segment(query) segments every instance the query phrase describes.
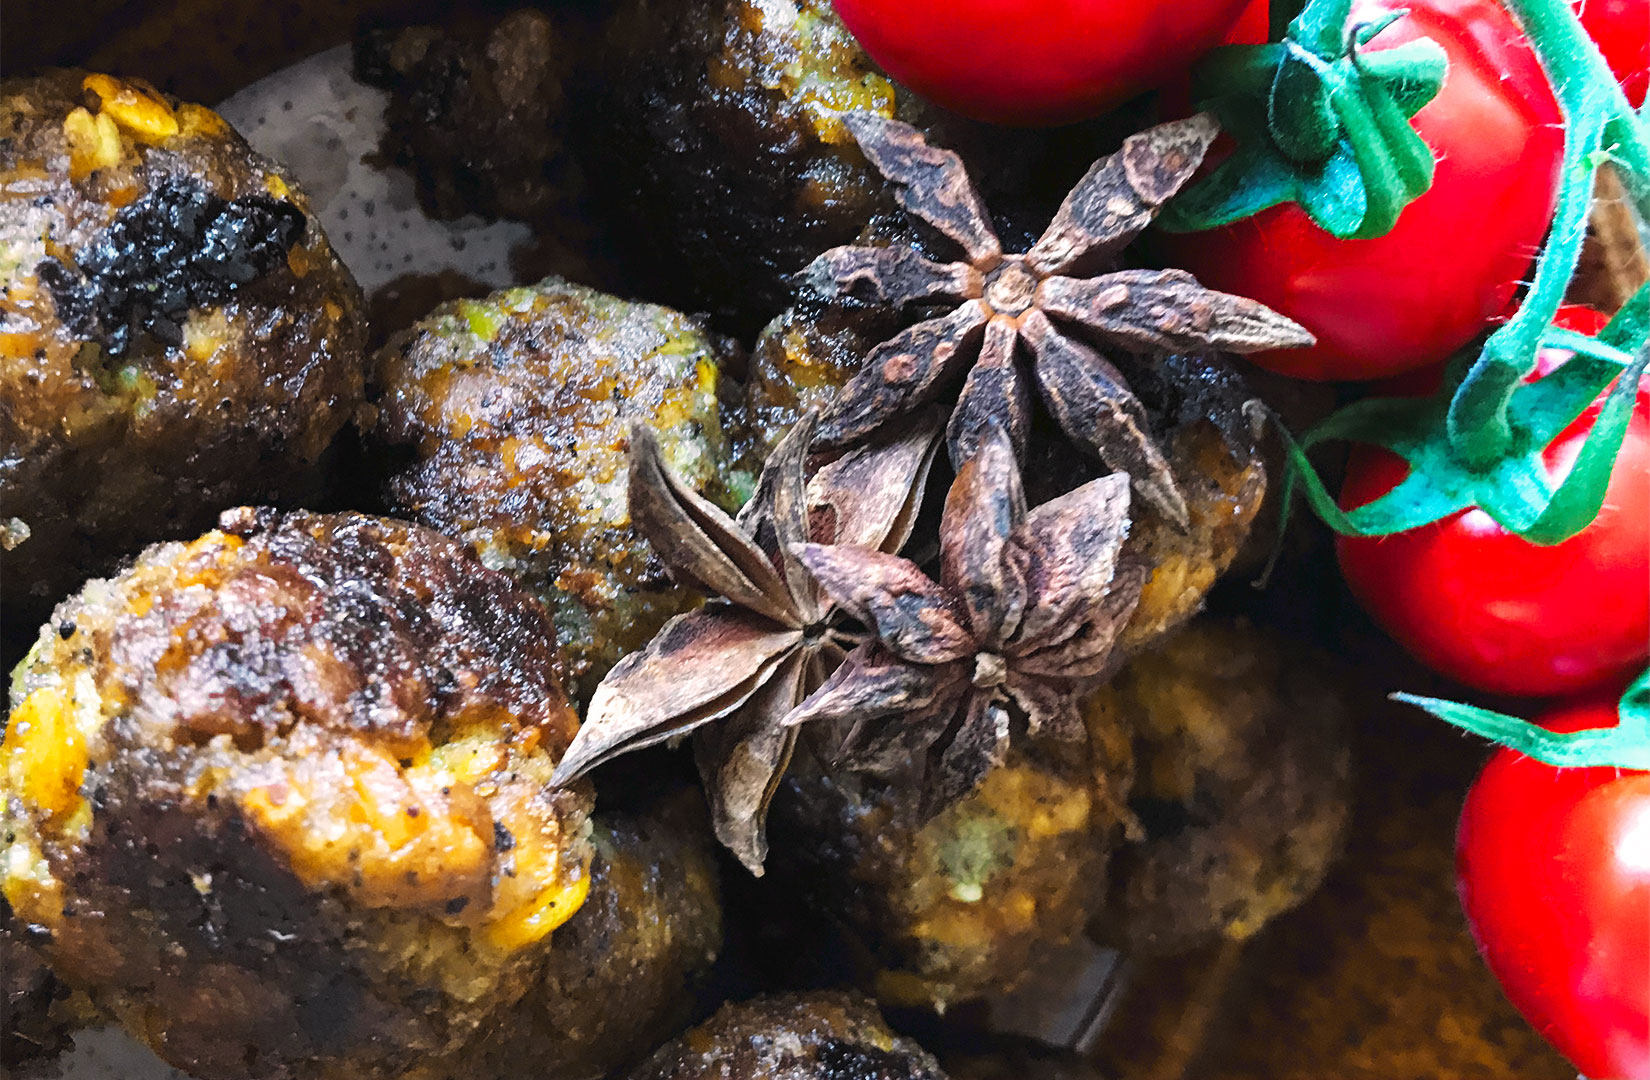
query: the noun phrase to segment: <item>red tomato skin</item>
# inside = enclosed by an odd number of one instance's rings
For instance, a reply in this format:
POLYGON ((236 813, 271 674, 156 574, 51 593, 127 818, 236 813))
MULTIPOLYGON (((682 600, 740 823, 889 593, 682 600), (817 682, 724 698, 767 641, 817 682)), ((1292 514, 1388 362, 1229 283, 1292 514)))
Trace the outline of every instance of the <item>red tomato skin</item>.
MULTIPOLYGON (((1512 1001, 1539 1032, 1591 1080, 1645 1080, 1650 1077, 1650 773, 1610 768, 1556 769, 1507 749, 1498 750, 1468 792, 1457 836, 1457 876, 1461 903, 1480 951, 1512 1001)), ((1540 719, 1544 726, 1563 731, 1614 725, 1617 721, 1615 694, 1570 704, 1540 719)))
POLYGON ((1175 4, 1139 0, 833 0, 838 14, 866 51, 891 77, 945 108, 980 119, 1009 124, 1046 125, 1085 119, 1172 79, 1218 43, 1243 13, 1251 0, 1181 0, 1175 4))
POLYGON ((1596 42, 1631 103, 1637 108, 1643 105, 1650 86, 1650 3, 1645 0, 1571 0, 1571 5, 1577 12, 1585 29, 1596 42))
POLYGON ((1403 210, 1393 230, 1381 237, 1342 241, 1319 229, 1297 205, 1282 205, 1218 230, 1164 238, 1161 251, 1170 264, 1186 268, 1210 288, 1251 297, 1296 320, 1319 338, 1314 347, 1258 354, 1249 359, 1276 373, 1319 382, 1382 378, 1442 361, 1505 310, 1544 240, 1555 207, 1562 144, 1561 115, 1535 53, 1496 0, 1363 0, 1353 10, 1354 23, 1400 6, 1411 12, 1372 42, 1370 49, 1392 47, 1425 35, 1447 51, 1451 67, 1439 95, 1415 115, 1417 131, 1439 158, 1432 187, 1403 210))
MULTIPOLYGON (((1469 686, 1491 693, 1525 696, 1558 695, 1592 687, 1641 665, 1650 655, 1650 391, 1641 385, 1601 512, 1591 525, 1565 543, 1546 547, 1530 544, 1503 529, 1480 510, 1465 511, 1425 527, 1385 537, 1337 537, 1337 551, 1343 575, 1360 603, 1390 635, 1426 665, 1469 686)), ((1385 450, 1359 445, 1352 450, 1339 504, 1346 510, 1364 504, 1393 488, 1408 472, 1403 460, 1385 450)), ((1548 449, 1544 459, 1555 477, 1567 470, 1597 415, 1596 405, 1576 420, 1548 449)), ((1581 332, 1597 332, 1604 318, 1586 309, 1566 308, 1558 322, 1581 332)), ((1546 352, 1536 367, 1544 375, 1568 354, 1546 352)))

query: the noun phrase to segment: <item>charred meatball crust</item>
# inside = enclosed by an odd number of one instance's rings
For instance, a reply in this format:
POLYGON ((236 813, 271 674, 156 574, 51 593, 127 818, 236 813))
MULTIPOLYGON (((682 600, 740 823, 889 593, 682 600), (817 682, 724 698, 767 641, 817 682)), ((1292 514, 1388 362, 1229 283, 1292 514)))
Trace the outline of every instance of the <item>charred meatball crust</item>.
MULTIPOLYGON (((838 112, 862 110, 905 119, 961 154, 984 183, 983 195, 1006 216, 1005 235, 1013 238, 1028 190, 1041 190, 1050 133, 981 124, 948 114, 901 90, 880 74, 825 0, 623 0, 607 23, 587 105, 572 126, 583 156, 592 162, 592 196, 638 285, 654 296, 691 310, 707 309, 738 333, 753 333, 790 302, 792 276, 828 247, 870 239, 887 217, 900 218, 885 180, 868 165, 838 112)), ((1071 141, 1088 146, 1088 133, 1071 141)), ((1087 157, 1069 179, 1081 176, 1087 157)))
POLYGON ((537 1075, 567 1080, 593 1080, 631 1064, 687 1021, 697 984, 709 969, 721 948, 723 925, 713 841, 700 794, 684 789, 645 811, 597 815, 594 821, 590 893, 583 906, 559 931, 540 978, 496 1033, 477 1050, 463 1054, 452 1080, 510 1080, 529 1068, 537 1075))
POLYGON ((893 1034, 869 1000, 841 993, 786 994, 723 1006, 711 1019, 658 1050, 650 1060, 629 1074, 626 1080, 945 1080, 935 1059, 915 1043, 893 1034))
POLYGON ((1240 621, 1200 619, 1132 663, 1085 705, 1090 727, 1131 730, 1133 740, 1100 765, 1112 775, 1133 775, 1129 804, 1142 840, 1117 851, 1109 900, 1092 927, 1099 937, 1141 952, 1176 953, 1219 938, 1245 940, 1271 919, 1295 907, 1317 890, 1341 846, 1350 813, 1349 708, 1325 658, 1240 621))
POLYGON ((290 175, 254 152, 215 112, 158 93, 140 82, 68 70, 0 82, 0 526, 0 579, 11 619, 38 620, 69 589, 150 541, 196 535, 223 507, 250 500, 291 498, 316 488, 321 453, 361 402, 365 329, 360 291, 335 256, 290 175))
POLYGON ((241 509, 197 541, 152 546, 119 578, 93 581, 59 608, 14 679, 12 709, 0 752, 0 803, 6 839, 0 886, 19 920, 36 928, 51 966, 170 1062, 198 1077, 402 1076, 414 1061, 455 1051, 525 993, 551 945, 550 932, 578 909, 589 886, 588 789, 551 790, 547 780, 578 724, 553 675, 553 632, 542 606, 445 537, 416 526, 358 515, 280 514, 241 509))
POLYGON ((667 620, 696 601, 692 594, 670 582, 629 520, 626 495, 630 426, 645 423, 657 432, 667 460, 693 486, 725 507, 738 505, 740 481, 730 471, 731 446, 722 426, 720 396, 724 368, 739 364, 738 351, 691 318, 662 307, 626 301, 551 277, 537 285, 443 305, 412 329, 394 337, 375 359, 375 389, 379 411, 374 435, 384 443, 412 449, 413 462, 390 479, 386 491, 396 512, 468 543, 487 565, 513 576, 545 601, 555 615, 565 685, 582 700, 621 656, 644 645, 667 620))
POLYGON ((585 28, 567 13, 523 9, 503 14, 465 12, 448 24, 370 30, 356 37, 353 62, 359 78, 389 91, 382 152, 414 175, 422 205, 435 217, 452 219, 472 214, 537 222, 566 209, 573 196, 564 146, 569 91, 587 42, 585 28))
POLYGON ((1023 979, 1038 948, 1071 940, 1104 896, 1107 847, 1120 835, 1120 794, 1098 787, 1084 755, 1013 752, 1005 763, 989 772, 972 794, 930 820, 921 813, 921 784, 826 770, 800 753, 774 804, 772 867, 784 887, 795 890, 841 932, 863 969, 855 974, 884 1004, 942 1009, 988 991, 1008 991, 1023 979))

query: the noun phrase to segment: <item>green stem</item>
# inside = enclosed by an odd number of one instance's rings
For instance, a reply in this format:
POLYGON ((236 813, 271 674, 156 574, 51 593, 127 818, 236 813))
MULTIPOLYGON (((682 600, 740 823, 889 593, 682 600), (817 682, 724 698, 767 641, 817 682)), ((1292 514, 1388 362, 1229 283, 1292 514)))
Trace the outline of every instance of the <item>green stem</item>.
POLYGON ((1452 400, 1447 423, 1451 446, 1468 466, 1485 468, 1509 452, 1515 439, 1507 406, 1524 375, 1533 367, 1542 336, 1562 301, 1580 256, 1592 201, 1597 152, 1609 138, 1608 150, 1624 167, 1626 185, 1641 215, 1650 214, 1650 141, 1598 50, 1585 33, 1566 0, 1505 0, 1533 43, 1564 116, 1565 136, 1560 172, 1560 196, 1548 243, 1538 260, 1532 285, 1516 316, 1487 339, 1483 351, 1452 400))
POLYGON ((1643 733, 1621 726, 1563 733, 1551 731, 1525 720, 1445 700, 1400 693, 1392 695, 1393 700, 1416 706, 1451 724, 1554 767, 1565 768, 1601 766, 1650 770, 1650 743, 1643 738, 1643 733))
POLYGON ((1401 693, 1392 695, 1393 700, 1413 705, 1448 723, 1557 768, 1598 767, 1650 770, 1650 670, 1645 671, 1626 690, 1620 699, 1615 726, 1569 732, 1555 732, 1523 719, 1450 701, 1401 693))
POLYGON ((1352 9, 1352 0, 1311 0, 1289 25, 1289 36, 1321 57, 1332 58, 1341 55, 1345 25, 1352 9))

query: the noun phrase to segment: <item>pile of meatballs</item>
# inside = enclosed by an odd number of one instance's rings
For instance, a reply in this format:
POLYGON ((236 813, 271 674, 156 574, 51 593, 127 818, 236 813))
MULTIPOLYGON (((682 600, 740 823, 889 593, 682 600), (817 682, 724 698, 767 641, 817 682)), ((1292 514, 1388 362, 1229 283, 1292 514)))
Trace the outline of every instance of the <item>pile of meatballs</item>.
MULTIPOLYGON (((1190 507, 1190 527, 1139 531, 1152 574, 1123 641, 1131 661, 1085 702, 1086 743, 1020 742, 970 797, 930 819, 913 789, 799 751, 773 802, 768 872, 756 879, 716 847, 685 750, 660 746, 562 786, 550 779, 604 673, 703 598, 671 579, 626 514, 629 431, 646 424, 683 480, 729 512, 748 498, 764 458, 805 411, 829 400, 901 318, 870 303, 813 296, 795 272, 833 244, 922 244, 835 114, 850 108, 900 117, 964 156, 1010 240, 1039 225, 1074 179, 1119 136, 1105 122, 1044 132, 994 129, 939 112, 881 76, 821 0, 620 0, 596 14, 545 8, 360 32, 357 75, 391 92, 383 158, 412 173, 430 215, 479 213, 586 240, 580 274, 444 301, 411 324, 378 320, 282 164, 260 157, 215 113, 131 78, 60 69, 0 81, 0 637, 13 672, 0 760, 0 942, 6 1070, 49 1069, 80 1026, 114 1022, 186 1074, 213 1079, 889 1080, 1093 1074, 1075 1054, 989 1037, 991 1007, 1080 940, 1154 957, 1247 937, 1317 887, 1347 821, 1346 703, 1311 651, 1228 614, 1200 614, 1218 577, 1256 563, 1268 468, 1243 379, 1222 357, 1168 358, 1141 394, 1190 507)), ((1097 474, 1055 456, 1026 465, 1027 483, 1065 490, 1097 474)))

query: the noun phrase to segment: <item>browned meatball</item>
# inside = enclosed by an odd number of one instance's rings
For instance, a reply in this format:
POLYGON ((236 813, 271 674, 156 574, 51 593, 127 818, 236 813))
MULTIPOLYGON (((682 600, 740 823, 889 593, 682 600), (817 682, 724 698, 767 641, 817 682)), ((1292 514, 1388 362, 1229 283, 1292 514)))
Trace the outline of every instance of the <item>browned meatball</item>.
POLYGON ((0 550, 8 623, 36 621, 70 588, 153 540, 195 535, 224 507, 245 500, 295 498, 316 486, 318 459, 361 401, 364 328, 360 291, 337 260, 289 175, 257 154, 214 112, 105 75, 60 71, 0 83, 0 183, 12 196, 0 201, 0 550))
POLYGON ((535 1075, 569 1080, 591 1080, 633 1063, 687 1020, 695 982, 706 973, 722 944, 722 913, 712 839, 702 797, 695 791, 681 791, 643 812, 596 815, 589 898, 558 934, 541 978, 487 1043, 465 1056, 453 1080, 519 1077, 529 1064, 535 1075))
POLYGON ((588 46, 582 26, 565 13, 524 9, 502 15, 464 11, 453 23, 368 31, 355 41, 355 66, 358 76, 391 92, 385 115, 385 155, 414 174, 422 204, 436 217, 456 218, 471 214, 537 222, 564 209, 576 194, 563 145, 570 84, 588 46))
POLYGON ((93 581, 57 610, 14 680, 13 704, 0 752, 0 804, 6 841, 0 885, 18 920, 36 927, 51 966, 170 1062, 200 1077, 402 1076, 412 1064, 459 1053, 529 989, 555 944, 550 932, 578 910, 590 887, 589 790, 547 783, 578 722, 553 676, 553 629, 541 605, 443 535, 383 518, 238 510, 196 542, 155 545, 116 579, 93 581))
POLYGON ((886 1004, 940 1009, 988 991, 1008 991, 1024 978, 1037 949, 1072 939, 1103 897, 1107 849, 1119 834, 1121 793, 1097 788, 1085 755, 1015 751, 1005 764, 988 773, 975 792, 929 821, 920 814, 920 782, 886 782, 858 774, 828 772, 800 755, 774 804, 772 868, 783 885, 796 889, 841 930, 869 969, 855 974, 886 1004))
POLYGON ((861 367, 864 358, 876 344, 900 331, 899 318, 892 312, 861 305, 809 301, 792 305, 763 329, 752 351, 745 389, 741 454, 748 467, 756 469, 789 430, 810 409, 823 408, 861 367))
POLYGON ((863 998, 837 993, 779 995, 725 1006, 708 1021, 660 1049, 650 1060, 629 1074, 627 1080, 945 1080, 937 1062, 919 1046, 890 1032, 874 1006, 863 998))
POLYGON ((729 467, 730 444, 723 432, 720 401, 724 368, 739 361, 737 352, 694 319, 659 306, 629 302, 553 278, 534 285, 443 305, 412 329, 394 337, 375 359, 378 439, 413 449, 414 461, 390 480, 388 494, 395 511, 468 543, 487 565, 510 574, 542 598, 555 615, 565 685, 578 698, 586 698, 619 657, 640 647, 671 617, 695 602, 693 594, 669 582, 629 520, 626 495, 630 428, 639 422, 654 428, 676 472, 715 501, 733 507, 743 492, 729 467))
POLYGON ((1143 842, 1123 846, 1116 855, 1111 896, 1094 929, 1106 939, 1143 952, 1176 952, 1217 937, 1246 939, 1272 918, 1296 906, 1318 887, 1341 843, 1349 814, 1348 707, 1325 659, 1239 621, 1200 620, 1133 662, 1087 704, 1090 726, 1113 732, 1120 724, 1133 732, 1132 744, 1101 763, 1108 775, 1134 774, 1130 803, 1143 842))
MULTIPOLYGON (((605 51, 592 78, 592 103, 575 126, 592 167, 591 186, 633 273, 649 294, 693 310, 707 308, 739 332, 752 332, 783 309, 791 295, 788 279, 825 248, 853 242, 880 214, 898 215, 884 181, 867 164, 837 112, 862 109, 913 121, 974 163, 988 199, 1010 189, 1020 193, 1043 177, 1039 157, 1050 135, 973 123, 941 112, 900 90, 880 74, 824 0, 624 0, 607 23, 605 51)), ((994 200, 1000 212, 1010 211, 1007 198, 994 200)))
POLYGON ((1241 553, 1262 505, 1268 484, 1264 452, 1251 408, 1252 393, 1227 360, 1219 356, 1176 356, 1125 360, 1130 384, 1144 403, 1189 511, 1189 526, 1183 530, 1164 518, 1143 500, 1136 504, 1124 556, 1152 568, 1138 605, 1117 642, 1123 656, 1148 646, 1201 611, 1206 595, 1241 553))

